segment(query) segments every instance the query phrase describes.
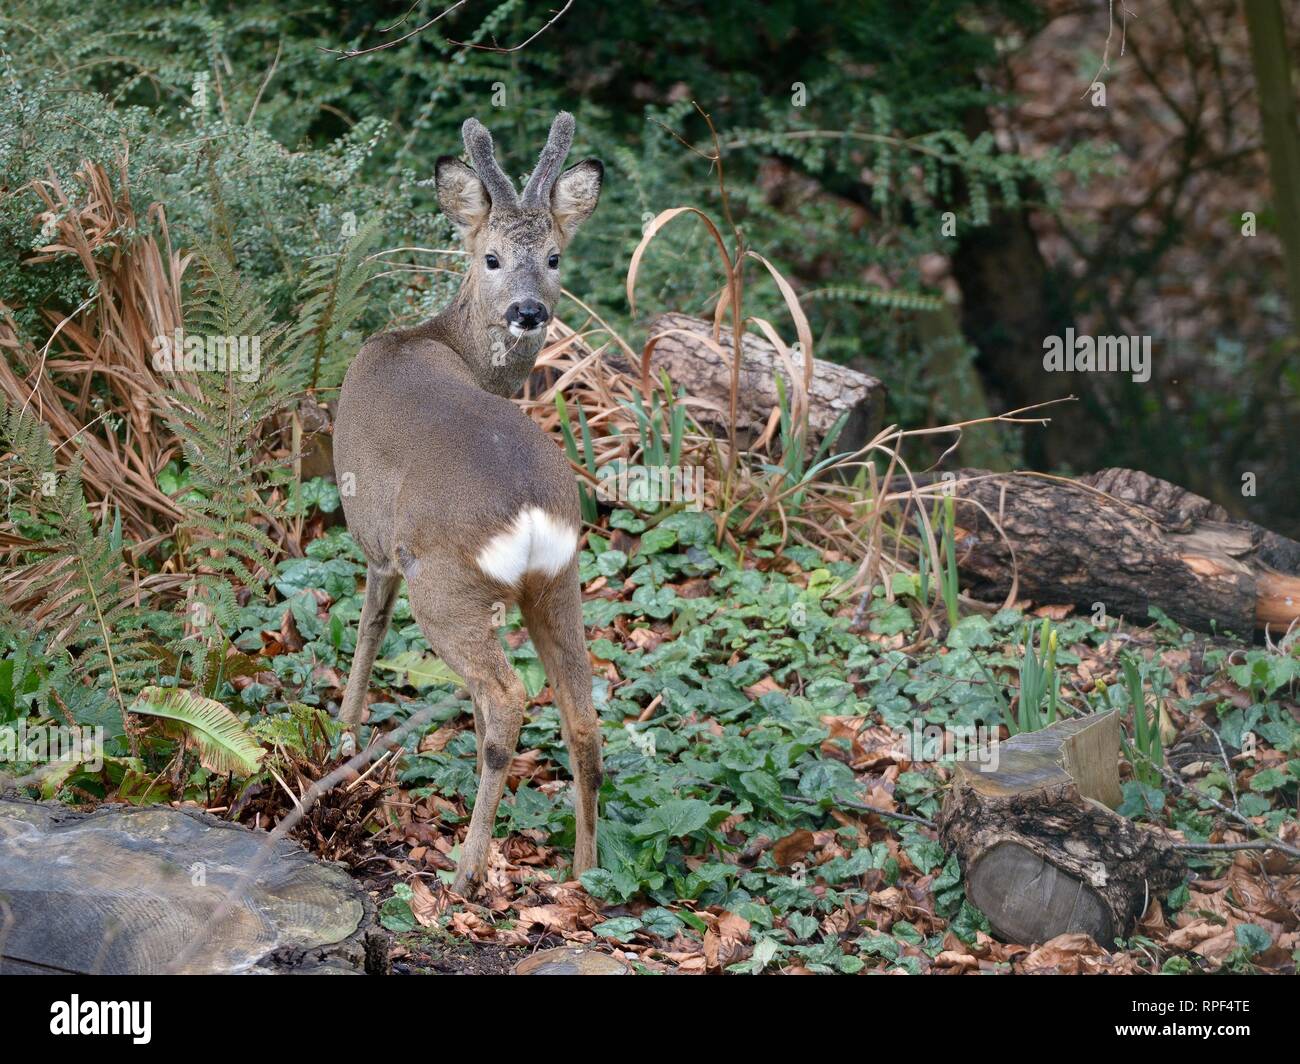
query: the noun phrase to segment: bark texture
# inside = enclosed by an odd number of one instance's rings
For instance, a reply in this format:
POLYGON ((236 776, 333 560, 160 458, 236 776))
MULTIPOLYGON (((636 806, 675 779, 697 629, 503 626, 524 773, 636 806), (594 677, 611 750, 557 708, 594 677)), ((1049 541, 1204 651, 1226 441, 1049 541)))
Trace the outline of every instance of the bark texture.
POLYGON ((1042 604, 1070 604, 1091 613, 1100 602, 1107 614, 1146 624, 1152 605, 1189 628, 1247 635, 1264 623, 1283 626, 1300 613, 1300 544, 1251 523, 1232 519, 1222 508, 1173 484, 1134 470, 1109 469, 1074 480, 1026 475, 992 476, 981 470, 961 470, 957 476, 958 565, 969 593, 978 598, 1003 599, 1014 589, 1017 596, 1042 604))
POLYGON ((995 934, 1005 941, 1026 945, 1045 942, 1059 934, 1083 932, 1106 947, 1117 937, 1126 936, 1150 899, 1182 883, 1186 870, 1182 856, 1168 841, 1113 812, 1109 805, 1118 803, 1119 721, 1115 713, 1065 720, 1039 732, 1023 734, 996 745, 996 762, 959 762, 939 819, 941 841, 958 856, 965 875, 967 897, 989 920, 995 934))
MULTIPOLYGON (((664 369, 672 383, 685 385, 688 396, 707 405, 691 407, 699 421, 716 428, 727 427, 731 385, 731 333, 725 327, 718 341, 725 358, 704 342, 712 338, 712 322, 672 312, 651 320, 648 337, 661 336, 650 353, 649 374, 656 379, 664 369)), ((876 433, 883 423, 886 388, 879 379, 834 363, 815 360, 809 400, 809 443, 815 448, 843 414, 849 418, 834 448, 837 452, 854 450, 876 433)), ((760 435, 778 401, 776 378, 788 378, 788 372, 774 345, 758 335, 746 334, 743 339, 740 384, 738 395, 738 430, 742 437, 760 435)), ((642 366, 630 366, 618 356, 608 356, 612 365, 638 376, 642 366)), ((792 392, 786 379, 787 396, 792 392)))

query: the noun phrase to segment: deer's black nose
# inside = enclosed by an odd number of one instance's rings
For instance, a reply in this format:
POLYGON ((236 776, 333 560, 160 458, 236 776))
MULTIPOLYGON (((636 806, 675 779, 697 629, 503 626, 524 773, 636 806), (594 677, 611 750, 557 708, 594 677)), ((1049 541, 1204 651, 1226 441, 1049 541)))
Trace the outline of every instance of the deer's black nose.
POLYGON ((534 329, 546 324, 549 318, 549 314, 546 307, 536 300, 523 300, 511 304, 507 310, 506 315, 507 324, 516 326, 525 331, 534 329))

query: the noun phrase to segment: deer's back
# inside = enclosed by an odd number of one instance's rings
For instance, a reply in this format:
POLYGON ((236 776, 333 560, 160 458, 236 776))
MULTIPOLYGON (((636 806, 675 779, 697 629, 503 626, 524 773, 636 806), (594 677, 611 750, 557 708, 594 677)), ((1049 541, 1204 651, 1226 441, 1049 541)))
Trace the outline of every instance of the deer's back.
POLYGON ((575 531, 580 525, 580 511, 572 473, 558 447, 509 399, 484 391, 456 369, 454 352, 415 331, 378 335, 367 342, 349 369, 341 393, 334 437, 334 458, 349 529, 371 563, 401 566, 408 555, 423 557, 428 551, 453 552, 471 564, 492 536, 512 526, 521 513, 539 509, 575 531))

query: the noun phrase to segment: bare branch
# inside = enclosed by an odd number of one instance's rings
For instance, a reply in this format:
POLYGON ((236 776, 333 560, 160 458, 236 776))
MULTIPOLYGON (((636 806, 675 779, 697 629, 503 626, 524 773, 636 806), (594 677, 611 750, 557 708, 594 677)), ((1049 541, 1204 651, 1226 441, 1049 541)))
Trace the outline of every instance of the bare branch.
MULTIPOLYGON (((848 808, 858 811, 874 814, 881 817, 918 824, 933 829, 937 828, 935 822, 924 817, 889 810, 873 805, 848 799, 836 798, 833 805, 848 808)), ((799 796, 782 794, 783 800, 798 804, 811 805, 820 805, 820 800, 799 796)))
POLYGON ((1300 856, 1285 844, 1264 840, 1252 840, 1254 841, 1223 843, 1202 843, 1182 841, 1176 841, 1171 844, 1175 849, 1187 851, 1204 852, 1264 851, 1273 850, 1279 850, 1292 856, 1300 856))
MULTIPOLYGON (((467 3, 469 0, 457 0, 437 15, 399 37, 371 47, 360 49, 322 49, 332 54, 340 61, 394 47, 418 35, 467 3)), ((535 32, 523 41, 511 46, 486 45, 446 38, 448 44, 463 48, 499 53, 510 53, 522 50, 551 28, 573 5, 574 0, 566 0, 564 6, 557 11, 535 32)), ((416 5, 414 5, 398 21, 384 31, 392 30, 406 22, 416 5)))
MULTIPOLYGON (((1093 85, 1095 85, 1103 72, 1109 72, 1109 64, 1110 52, 1114 31, 1114 0, 1107 0, 1108 8, 1108 31, 1100 64, 1096 73, 1081 97, 1087 96, 1093 85)), ((1127 28, 1127 20, 1129 16, 1136 18, 1136 13, 1122 4, 1123 10, 1121 21, 1121 39, 1120 56, 1125 55, 1127 28)))
MULTIPOLYGON (((419 34, 468 2, 468 0, 455 0, 455 2, 431 19, 400 37, 382 44, 363 49, 348 50, 336 49, 322 49, 336 56, 339 61, 393 47, 419 34)), ((399 25, 409 16, 409 12, 394 25, 399 25)))
POLYGON ((530 44, 544 33, 553 25, 572 7, 574 0, 567 0, 563 7, 557 12, 537 31, 521 43, 506 47, 481 45, 469 42, 462 42, 448 39, 451 44, 471 49, 500 53, 509 53, 521 50, 530 44))

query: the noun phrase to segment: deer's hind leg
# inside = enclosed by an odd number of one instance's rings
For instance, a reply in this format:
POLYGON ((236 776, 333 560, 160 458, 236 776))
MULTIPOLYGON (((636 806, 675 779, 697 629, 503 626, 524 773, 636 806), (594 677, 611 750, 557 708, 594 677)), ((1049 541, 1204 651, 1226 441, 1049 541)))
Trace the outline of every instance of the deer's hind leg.
POLYGON ((591 674, 583 623, 580 589, 575 564, 548 582, 536 596, 530 596, 521 603, 524 619, 560 708, 562 733, 574 778, 576 830, 574 872, 576 876, 597 866, 597 796, 603 780, 600 723, 593 704, 591 674))
POLYGON ((346 757, 356 750, 356 735, 374 662, 388 630, 401 579, 400 573, 368 564, 365 596, 358 630, 356 647, 339 718, 345 730, 342 749, 346 757))
POLYGON ((527 700, 525 688, 506 657, 493 625, 494 605, 480 584, 438 585, 432 577, 417 577, 408 585, 412 610, 433 652, 465 680, 474 705, 480 771, 477 794, 452 889, 467 898, 484 882, 497 811, 504 791, 508 768, 516 749, 527 700))

